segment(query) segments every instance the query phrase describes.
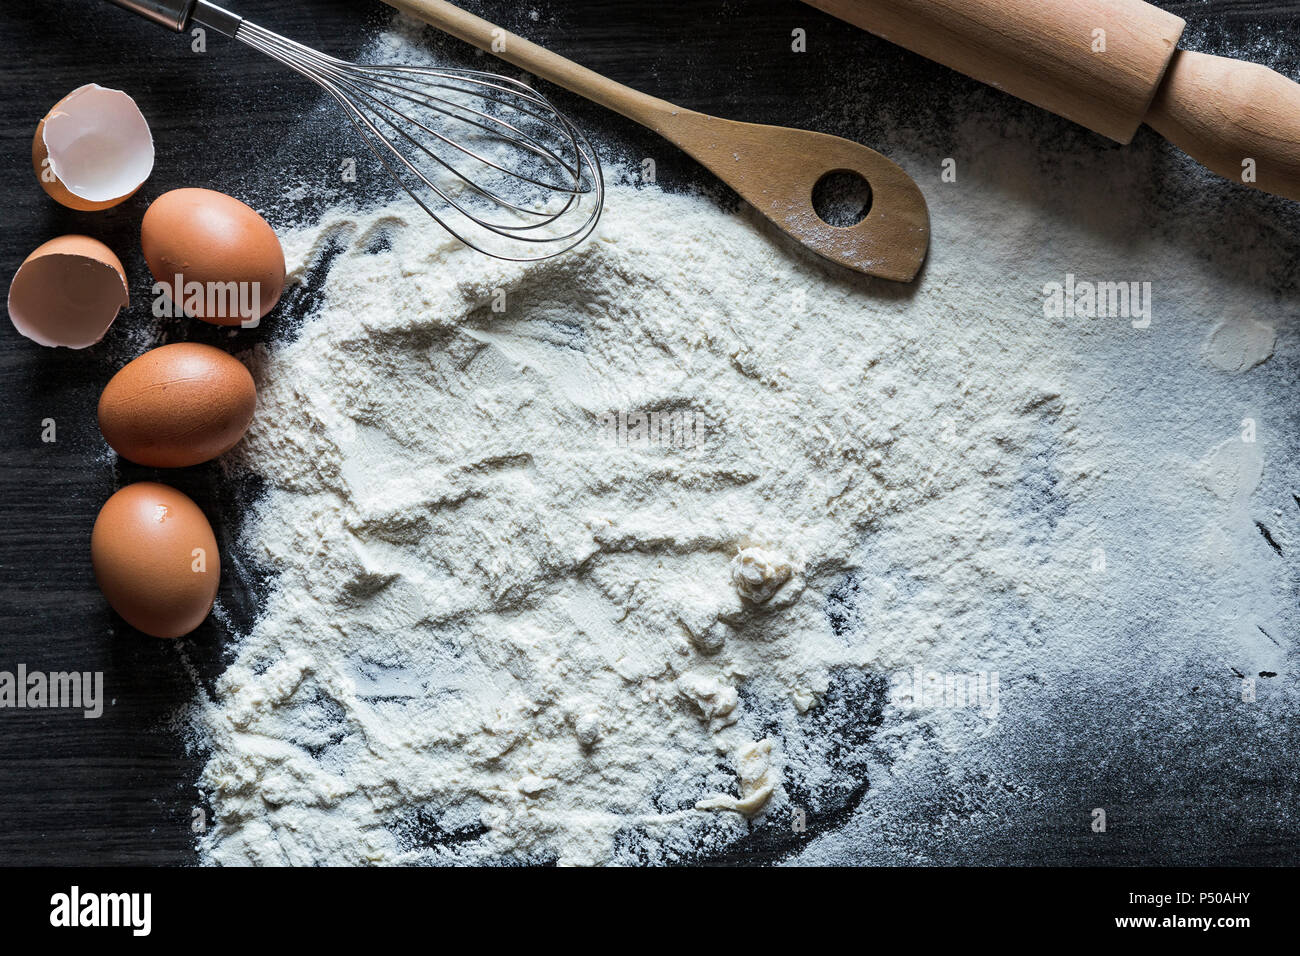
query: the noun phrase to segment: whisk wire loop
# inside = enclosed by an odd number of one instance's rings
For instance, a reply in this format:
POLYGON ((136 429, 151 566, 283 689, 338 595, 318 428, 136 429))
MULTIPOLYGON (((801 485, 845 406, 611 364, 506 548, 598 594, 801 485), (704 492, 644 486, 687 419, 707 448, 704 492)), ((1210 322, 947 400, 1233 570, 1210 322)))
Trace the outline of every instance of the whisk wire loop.
POLYGON ((477 251, 510 261, 531 261, 561 254, 583 241, 596 226, 603 208, 604 184, 600 161, 586 136, 544 96, 520 81, 481 71, 401 65, 356 64, 326 55, 243 19, 234 37, 321 86, 337 103, 389 175, 447 232, 477 251))

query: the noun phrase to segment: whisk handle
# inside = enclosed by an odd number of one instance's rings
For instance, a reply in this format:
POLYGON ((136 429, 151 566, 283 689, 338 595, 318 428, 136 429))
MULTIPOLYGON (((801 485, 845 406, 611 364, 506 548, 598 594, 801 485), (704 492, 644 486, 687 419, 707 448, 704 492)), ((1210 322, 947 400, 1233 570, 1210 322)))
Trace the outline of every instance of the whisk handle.
POLYGON ((443 0, 383 0, 389 5, 535 75, 662 133, 661 124, 683 111, 672 104, 622 85, 443 0))
POLYGON ((195 0, 108 0, 113 4, 177 32, 182 31, 188 22, 195 0))
POLYGON ((192 20, 232 37, 243 18, 205 0, 108 0, 113 4, 176 32, 183 32, 192 20))

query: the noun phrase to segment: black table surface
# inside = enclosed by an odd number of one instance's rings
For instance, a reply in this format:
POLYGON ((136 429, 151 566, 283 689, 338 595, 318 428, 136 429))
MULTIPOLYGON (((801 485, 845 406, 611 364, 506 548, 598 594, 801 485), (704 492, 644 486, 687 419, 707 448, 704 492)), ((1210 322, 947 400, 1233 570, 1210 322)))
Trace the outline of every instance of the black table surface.
MULTIPOLYGON (((4 218, 0 272, 9 277, 29 252, 52 235, 88 231, 118 250, 131 277, 133 302, 101 345, 80 352, 39 348, 4 323, 0 330, 0 392, 7 403, 0 424, 0 669, 103 671, 108 699, 104 717, 89 721, 73 710, 0 710, 0 864, 191 864, 197 861, 191 824, 202 801, 195 785, 204 755, 187 751, 179 717, 200 685, 220 674, 229 649, 231 623, 212 620, 181 643, 154 640, 130 630, 108 610, 93 581, 87 542, 98 508, 117 486, 155 473, 117 462, 99 436, 94 411, 99 391, 115 369, 141 350, 130 321, 149 307, 149 281, 137 241, 140 217, 151 199, 169 189, 196 184, 270 202, 266 159, 293 130, 314 89, 274 63, 219 36, 209 37, 207 53, 99 0, 43 0, 0 7, 0 156, 7 173, 0 181, 4 218), (130 91, 149 119, 158 149, 155 173, 138 195, 109 213, 83 214, 58 207, 40 190, 29 168, 35 122, 64 94, 87 81, 130 91), (58 440, 41 441, 52 418, 58 440)), ((874 92, 894 110, 914 101, 942 119, 946 93, 971 94, 979 85, 791 0, 696 0, 674 5, 625 0, 481 0, 468 6, 615 79, 691 108, 743 120, 809 126, 810 105, 835 100, 838 79, 864 57, 890 59, 889 82, 874 92), (797 26, 807 30, 816 54, 769 66, 797 26)), ((1087 844, 1062 832, 1074 824, 1048 812, 1020 821, 1020 837, 989 841, 987 861, 1003 863, 1294 862, 1295 846, 1248 827, 1243 839, 1200 850, 1183 832, 1205 792, 1191 779, 1155 792, 1131 791, 1128 813, 1145 823, 1132 840, 1087 844)), ((1272 45, 1269 38, 1298 37, 1300 3, 1293 0, 1191 0, 1164 5, 1189 20, 1186 46, 1212 53, 1250 47, 1280 50, 1284 60, 1267 64, 1295 77, 1300 38, 1272 45)), ((388 21, 390 10, 374 0, 231 0, 231 7, 272 29, 337 55, 351 56, 388 21)), ((240 490, 227 488, 211 465, 168 474, 168 480, 205 505, 224 547, 230 543, 240 490)), ((247 624, 259 583, 234 566, 223 581, 222 599, 235 625, 247 624)), ((1072 125, 988 90, 986 105, 1079 136, 1072 125)), ((630 143, 671 152, 646 132, 561 97, 580 116, 597 117, 630 143)), ((185 337, 216 342, 226 333, 200 328, 185 337)), ((870 144, 873 119, 868 115, 852 133, 870 144)), ((1102 151, 1114 146, 1084 134, 1080 148, 1102 151)), ((760 848, 728 862, 757 862, 769 857, 760 848)), ((240 332, 250 344, 260 333, 240 332)))

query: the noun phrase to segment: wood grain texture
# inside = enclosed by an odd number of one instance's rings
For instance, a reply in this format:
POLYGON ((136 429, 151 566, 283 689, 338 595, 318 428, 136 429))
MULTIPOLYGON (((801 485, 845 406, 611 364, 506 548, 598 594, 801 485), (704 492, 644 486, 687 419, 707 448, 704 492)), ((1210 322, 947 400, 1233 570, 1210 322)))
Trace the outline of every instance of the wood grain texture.
MULTIPOLYGON (((117 486, 163 473, 113 461, 95 426, 95 403, 110 375, 147 346, 149 282, 139 246, 139 219, 150 201, 166 189, 198 185, 230 192, 254 206, 284 201, 285 185, 317 185, 359 147, 339 131, 316 139, 298 129, 319 99, 311 85, 251 52, 212 36, 205 53, 120 10, 88 18, 88 0, 46 0, 0 7, 4 97, 0 101, 0 196, 6 223, 0 243, 0 271, 6 278, 41 241, 66 232, 90 232, 117 250, 132 281, 132 302, 102 344, 83 353, 40 349, 0 322, 0 566, 0 668, 103 671, 110 704, 99 721, 59 711, 0 711, 0 864, 193 864, 192 813, 202 807, 195 786, 203 757, 186 750, 177 715, 224 670, 232 631, 249 623, 267 586, 264 571, 242 560, 231 544, 254 486, 224 481, 216 464, 170 472, 164 478, 198 502, 211 519, 226 561, 219 601, 224 613, 184 641, 160 642, 127 629, 107 610, 90 574, 89 535, 97 510, 117 486), (29 167, 35 122, 66 92, 91 81, 130 91, 150 121, 159 153, 154 176, 134 198, 107 213, 81 214, 58 207, 41 191, 29 167), (45 419, 57 422, 57 442, 39 440, 45 419)), ((953 104, 981 104, 981 122, 999 121, 1031 150, 1036 129, 1092 162, 1103 189, 1116 151, 1104 141, 791 0, 699 0, 666 8, 640 0, 482 1, 473 9, 611 78, 691 109, 750 122, 806 126, 880 146, 917 124, 952 129, 969 118, 953 104), (788 53, 791 29, 807 29, 812 51, 802 58, 788 53)), ((1101 771, 1089 743, 1113 736, 1112 725, 1079 726, 1076 735, 1043 739, 1044 764, 1024 771, 1041 795, 1014 819, 998 818, 970 834, 967 862, 1027 863, 1292 862, 1297 830, 1280 829, 1268 810, 1293 800, 1294 782, 1279 761, 1243 761, 1230 739, 1212 734, 1188 754, 1176 736, 1155 734, 1164 715, 1126 700, 1150 739, 1117 742, 1114 760, 1101 771), (1075 814, 1099 794, 1123 809, 1125 827, 1103 842, 1080 832, 1075 814), (1206 814, 1216 802, 1231 804, 1230 814, 1206 814)), ((1184 46, 1213 53, 1252 47, 1289 71, 1300 69, 1300 48, 1281 39, 1300 28, 1300 2, 1211 0, 1167 4, 1189 22, 1184 46)), ((389 17, 377 0, 230 0, 230 6, 272 29, 347 58, 389 17)), ((559 92, 561 106, 587 124, 610 128, 631 158, 656 157, 662 181, 707 186, 712 179, 652 134, 559 92)), ((1259 195, 1233 202, 1222 227, 1235 243, 1258 243, 1258 268, 1269 268, 1286 232, 1260 228, 1278 214, 1259 195)), ((272 325, 308 308, 317 291, 309 286, 287 294, 262 330, 225 331, 177 321, 167 327, 167 336, 243 349, 265 340, 272 325)), ((1193 182, 1177 192, 1188 173, 1147 142, 1153 168, 1176 198, 1215 187, 1193 182)), ((1223 240, 1190 213, 1186 241, 1211 265, 1223 240)), ((753 845, 718 862, 758 862, 781 857, 789 847, 753 845)), ((953 808, 938 800, 917 813, 939 825, 953 808)))

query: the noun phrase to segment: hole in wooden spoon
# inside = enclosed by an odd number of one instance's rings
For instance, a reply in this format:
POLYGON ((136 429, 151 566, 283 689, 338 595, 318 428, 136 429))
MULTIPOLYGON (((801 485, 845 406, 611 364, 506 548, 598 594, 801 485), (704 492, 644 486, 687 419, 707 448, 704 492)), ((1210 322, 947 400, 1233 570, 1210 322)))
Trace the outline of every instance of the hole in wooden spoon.
POLYGON ((812 203, 814 211, 822 221, 831 226, 845 228, 853 226, 865 219, 870 211, 872 203, 872 192, 869 182, 858 173, 848 170, 832 170, 823 175, 812 188, 812 203))

